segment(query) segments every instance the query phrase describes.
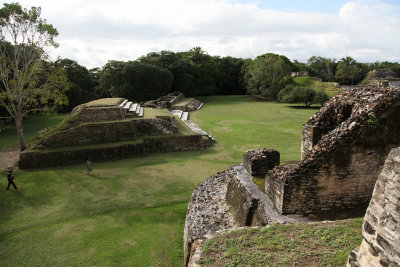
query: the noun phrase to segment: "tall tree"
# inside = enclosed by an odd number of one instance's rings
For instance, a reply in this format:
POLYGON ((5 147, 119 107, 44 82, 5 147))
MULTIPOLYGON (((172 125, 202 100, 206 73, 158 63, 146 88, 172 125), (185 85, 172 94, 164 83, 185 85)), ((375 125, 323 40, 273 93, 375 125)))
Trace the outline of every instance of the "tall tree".
POLYGON ((59 59, 55 61, 55 65, 63 67, 65 69, 71 86, 67 94, 69 101, 69 109, 72 110, 76 106, 83 103, 96 99, 98 95, 94 92, 94 88, 96 85, 92 79, 90 72, 83 66, 79 65, 76 61, 70 59, 64 58, 66 59, 59 59))
POLYGON ((335 75, 337 80, 341 80, 342 84, 346 83, 347 85, 349 84, 353 85, 353 84, 361 79, 363 75, 363 71, 360 64, 350 56, 346 56, 346 57, 341 59, 338 64, 337 69, 336 75, 335 75))
POLYGON ((247 92, 250 94, 259 94, 268 97, 272 99, 277 99, 278 93, 291 81, 290 74, 293 68, 292 64, 289 64, 290 61, 283 56, 272 54, 266 54, 256 58, 255 60, 251 62, 247 69, 245 76, 247 88, 247 92))
POLYGON ((26 148, 23 132, 23 125, 22 120, 24 116, 30 112, 34 102, 43 101, 44 96, 53 99, 52 104, 56 106, 64 103, 65 99, 60 91, 52 91, 54 88, 43 85, 39 91, 35 82, 34 82, 37 71, 42 60, 46 58, 46 54, 45 49, 50 46, 57 47, 57 43, 53 40, 58 34, 56 29, 44 19, 40 18, 41 12, 41 8, 33 7, 29 10, 23 8, 17 3, 8 4, 4 2, 4 7, 0 9, 0 75, 3 86, 0 90, 0 102, 6 109, 15 122, 20 144, 21 151, 26 148))

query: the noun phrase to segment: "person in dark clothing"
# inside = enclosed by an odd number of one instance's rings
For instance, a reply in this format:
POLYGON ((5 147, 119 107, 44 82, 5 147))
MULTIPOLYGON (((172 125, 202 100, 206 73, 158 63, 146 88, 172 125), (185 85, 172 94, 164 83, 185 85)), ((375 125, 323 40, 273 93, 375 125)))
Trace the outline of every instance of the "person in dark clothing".
POLYGON ((91 170, 92 172, 91 166, 91 162, 90 158, 87 158, 86 164, 87 170, 87 172, 88 176, 91 170))
POLYGON ((7 176, 8 182, 7 190, 9 190, 10 185, 14 185, 13 186, 16 191, 18 189, 14 182, 14 177, 15 179, 14 175, 13 175, 11 170, 10 170, 7 176))

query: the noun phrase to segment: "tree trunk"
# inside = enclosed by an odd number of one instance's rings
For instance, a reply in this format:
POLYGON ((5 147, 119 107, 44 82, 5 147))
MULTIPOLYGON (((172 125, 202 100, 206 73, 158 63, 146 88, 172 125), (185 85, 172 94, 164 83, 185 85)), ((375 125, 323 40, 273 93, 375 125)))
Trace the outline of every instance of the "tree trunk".
POLYGON ((15 119, 16 128, 18 135, 18 136, 20 143, 20 147, 21 151, 24 151, 26 149, 26 145, 24 141, 23 131, 22 116, 20 114, 16 114, 15 119))

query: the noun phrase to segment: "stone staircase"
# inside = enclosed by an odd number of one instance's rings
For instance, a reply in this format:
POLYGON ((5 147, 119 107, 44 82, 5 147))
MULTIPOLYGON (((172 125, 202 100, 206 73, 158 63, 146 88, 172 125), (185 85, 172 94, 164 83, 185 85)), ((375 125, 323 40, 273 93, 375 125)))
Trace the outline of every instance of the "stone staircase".
POLYGON ((170 110, 170 113, 176 116, 183 121, 184 121, 188 120, 189 116, 189 112, 185 112, 180 110, 170 110))
POLYGON ((143 107, 139 106, 141 105, 137 103, 134 103, 125 99, 119 105, 125 112, 126 116, 133 117, 143 117, 144 112, 143 107))

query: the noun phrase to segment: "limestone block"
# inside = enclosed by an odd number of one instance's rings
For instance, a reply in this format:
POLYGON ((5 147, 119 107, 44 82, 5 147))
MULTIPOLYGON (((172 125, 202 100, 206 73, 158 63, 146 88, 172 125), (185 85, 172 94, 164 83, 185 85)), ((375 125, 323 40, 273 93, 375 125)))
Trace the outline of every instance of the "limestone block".
POLYGON ((400 193, 398 189, 400 186, 400 148, 393 148, 386 160, 384 167, 377 180, 371 201, 364 219, 364 223, 362 233, 364 239, 359 251, 353 251, 349 257, 348 266, 365 266, 366 263, 371 264, 367 266, 400 266, 400 198, 400 193))
POLYGON ((268 171, 272 169, 276 166, 280 164, 280 153, 274 149, 270 149, 264 148, 265 149, 260 149, 248 151, 244 156, 243 166, 244 166, 250 175, 256 176, 260 176, 264 177, 268 172, 268 171))

